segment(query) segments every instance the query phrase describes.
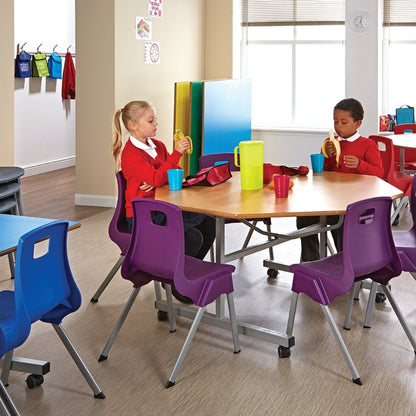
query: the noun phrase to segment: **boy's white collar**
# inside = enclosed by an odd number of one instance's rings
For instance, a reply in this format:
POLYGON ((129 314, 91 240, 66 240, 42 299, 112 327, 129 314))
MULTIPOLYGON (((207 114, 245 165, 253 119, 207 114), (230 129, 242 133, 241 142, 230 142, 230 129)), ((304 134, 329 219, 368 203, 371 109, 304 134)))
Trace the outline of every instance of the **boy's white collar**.
POLYGON ((353 136, 352 136, 346 139, 341 137, 339 137, 339 140, 346 140, 350 142, 353 142, 361 136, 358 130, 357 131, 353 136))

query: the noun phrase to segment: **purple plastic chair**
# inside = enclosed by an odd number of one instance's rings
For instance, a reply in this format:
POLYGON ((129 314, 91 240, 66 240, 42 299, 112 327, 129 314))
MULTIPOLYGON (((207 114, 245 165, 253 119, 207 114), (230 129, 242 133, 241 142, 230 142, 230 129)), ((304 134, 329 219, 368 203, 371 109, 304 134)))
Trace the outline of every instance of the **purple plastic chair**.
MULTIPOLYGON (((357 202, 349 205, 345 215, 343 237, 343 251, 323 259, 315 261, 292 265, 290 269, 294 274, 292 288, 293 292, 287 328, 287 334, 292 335, 297 302, 299 293, 303 292, 316 302, 320 304, 327 318, 345 359, 353 376, 353 383, 362 384, 358 373, 330 311, 328 305, 338 296, 350 292, 351 300, 354 292, 349 290, 357 280, 370 279, 379 284, 389 300, 415 351, 416 343, 387 285, 392 278, 400 275, 402 270, 400 260, 394 245, 390 224, 390 216, 392 201, 389 197, 378 197, 357 202)), ((279 346, 279 356, 287 356, 291 353, 286 347, 279 346)))
MULTIPOLYGON (((234 153, 217 153, 213 154, 204 155, 200 156, 199 160, 200 170, 207 167, 214 166, 215 162, 222 161, 227 161, 229 164, 230 171, 240 171, 239 167, 235 165, 234 153)), ((252 221, 254 226, 261 220, 266 226, 267 232, 270 233, 271 231, 271 218, 256 218, 254 219, 248 219, 248 221, 252 221)), ((251 228, 248 233, 242 247, 243 249, 247 248, 252 235, 255 230, 251 228)), ((278 272, 278 271, 273 269, 269 269, 267 274, 271 277, 276 277, 278 272)), ((225 224, 233 223, 237 223, 240 221, 230 218, 225 219, 225 224)), ((269 253, 270 259, 273 260, 274 258, 273 247, 269 247, 269 253)), ((269 236, 269 241, 271 238, 269 236)))
POLYGON ((235 354, 240 351, 238 332, 233 299, 233 286, 232 277, 235 267, 231 265, 208 262, 194 258, 185 255, 184 244, 183 221, 180 208, 172 204, 155 200, 138 198, 133 200, 133 214, 134 220, 132 238, 122 266, 121 273, 124 278, 133 282, 133 290, 111 335, 98 361, 105 360, 124 321, 142 286, 152 281, 160 282, 165 284, 168 304, 168 314, 170 322, 170 331, 174 332, 176 328, 171 291, 172 283, 179 293, 190 298, 198 308, 192 325, 173 370, 165 386, 167 388, 173 386, 177 375, 208 304, 212 303, 216 299, 223 294, 227 296, 235 354), (166 225, 153 224, 151 215, 152 211, 163 212, 166 216, 166 225))
POLYGON ((91 299, 91 302, 97 302, 99 297, 110 282, 121 266, 130 241, 131 235, 128 230, 127 224, 125 220, 125 196, 126 182, 121 170, 116 175, 118 191, 118 195, 116 207, 111 221, 110 222, 108 232, 112 241, 118 245, 121 251, 120 256, 108 274, 91 299))
MULTIPOLYGON (((414 176, 411 189, 410 200, 410 210, 413 222, 413 226, 408 230, 394 230, 392 231, 394 243, 401 262, 403 271, 409 272, 415 280, 416 278, 416 176, 414 176)), ((379 302, 384 300, 382 298, 378 301, 377 300, 379 294, 377 291, 378 285, 372 285, 369 296, 364 324, 365 328, 371 328, 371 319, 374 307, 374 302, 379 302)), ((357 298, 357 290, 356 292, 355 298, 357 298)))

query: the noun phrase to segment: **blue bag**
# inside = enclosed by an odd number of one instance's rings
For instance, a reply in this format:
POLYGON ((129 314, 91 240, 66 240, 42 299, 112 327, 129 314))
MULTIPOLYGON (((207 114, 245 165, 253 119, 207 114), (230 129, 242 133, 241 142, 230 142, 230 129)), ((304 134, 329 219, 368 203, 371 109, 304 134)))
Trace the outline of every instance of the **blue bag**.
POLYGON ((62 78, 62 59, 60 55, 53 51, 48 60, 49 78, 60 79, 62 78))
POLYGON ((31 55, 24 52, 20 52, 22 53, 17 54, 15 60, 15 77, 18 78, 24 78, 31 77, 31 55))
POLYGON ((407 105, 400 106, 402 107, 396 109, 396 123, 397 125, 402 124, 414 124, 414 107, 411 107, 407 105))

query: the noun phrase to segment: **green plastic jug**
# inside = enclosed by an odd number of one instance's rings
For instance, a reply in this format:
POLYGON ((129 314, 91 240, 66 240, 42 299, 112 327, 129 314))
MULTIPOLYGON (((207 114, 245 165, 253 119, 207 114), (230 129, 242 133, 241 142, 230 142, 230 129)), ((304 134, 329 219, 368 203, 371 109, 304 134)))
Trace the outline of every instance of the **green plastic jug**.
POLYGON ((241 187, 242 190, 255 190, 263 188, 263 141, 242 141, 235 147, 234 152, 235 165, 240 167, 241 187), (240 160, 238 164, 238 149, 239 151, 240 160))

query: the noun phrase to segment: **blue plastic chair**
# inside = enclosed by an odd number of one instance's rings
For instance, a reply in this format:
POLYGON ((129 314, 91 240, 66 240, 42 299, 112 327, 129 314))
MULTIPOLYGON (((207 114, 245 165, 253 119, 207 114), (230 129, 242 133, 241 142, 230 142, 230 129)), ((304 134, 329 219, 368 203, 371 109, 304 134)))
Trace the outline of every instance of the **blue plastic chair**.
POLYGON ((133 200, 133 231, 131 241, 122 266, 121 273, 123 277, 133 283, 133 290, 104 348, 98 361, 102 361, 108 358, 108 354, 139 292, 141 287, 152 281, 160 282, 165 284, 168 304, 168 314, 170 322, 170 331, 175 332, 176 326, 171 291, 172 284, 181 295, 191 298, 197 308, 196 314, 190 330, 174 368, 165 387, 174 386, 176 377, 207 306, 223 294, 227 296, 235 353, 240 351, 237 325, 234 307, 232 274, 236 268, 232 265, 208 262, 184 255, 185 251, 182 214, 179 207, 162 201, 138 198, 133 200), (157 225, 152 222, 152 211, 163 212, 166 216, 166 225, 157 225))
MULTIPOLYGON (((389 300, 415 351, 416 343, 398 306, 390 291, 388 284, 391 279, 401 274, 402 269, 399 257, 394 245, 390 224, 390 215, 392 203, 391 198, 379 197, 361 201, 348 205, 345 216, 343 235, 343 251, 320 260, 291 265, 290 269, 294 274, 292 286, 292 298, 287 328, 287 334, 292 335, 298 297, 300 293, 304 293, 320 305, 327 318, 333 333, 336 338, 353 377, 353 383, 362 384, 359 375, 328 307, 336 297, 344 294, 350 291, 350 305, 355 291, 351 290, 354 283, 366 279, 370 279, 379 284, 389 300)), ((285 352, 284 347, 279 346, 279 356, 290 356, 290 350, 285 352)), ((352 310, 348 310, 346 315, 350 316, 352 310)))
POLYGON ((128 227, 125 218, 125 199, 126 181, 121 170, 116 175, 118 194, 116 206, 113 216, 110 222, 108 232, 112 241, 119 246, 121 252, 120 256, 104 280, 91 298, 91 302, 96 303, 101 295, 121 266, 131 238, 131 234, 128 230, 128 227))
MULTIPOLYGON (((95 398, 105 398, 104 394, 95 381, 75 349, 61 325, 62 319, 69 314, 74 312, 81 306, 81 295, 71 273, 67 252, 67 237, 68 221, 55 221, 28 232, 19 239, 16 256, 14 291, 0 291, 0 356, 6 354, 5 362, 11 362, 13 349, 21 345, 28 337, 32 323, 39 321, 52 324, 55 330, 94 393, 95 398), (46 251, 45 253, 43 245, 37 252, 37 243, 48 238, 46 251)), ((7 384, 10 368, 3 368, 2 381, 7 384)))

